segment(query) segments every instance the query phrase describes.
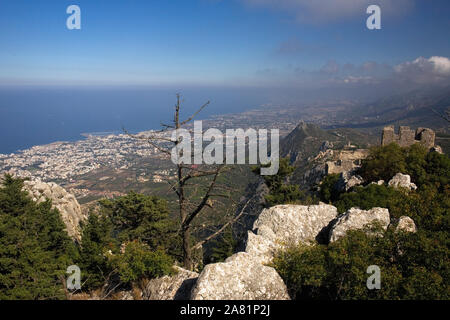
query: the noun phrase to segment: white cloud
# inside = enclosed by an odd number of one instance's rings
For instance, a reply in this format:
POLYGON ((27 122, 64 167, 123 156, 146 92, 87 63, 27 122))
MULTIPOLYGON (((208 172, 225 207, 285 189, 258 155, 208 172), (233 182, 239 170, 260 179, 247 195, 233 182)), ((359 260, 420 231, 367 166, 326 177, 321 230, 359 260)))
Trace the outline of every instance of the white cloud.
POLYGON ((386 88, 390 90, 419 87, 426 85, 435 86, 445 86, 450 85, 450 59, 446 57, 433 56, 429 58, 420 57, 411 61, 406 61, 394 66, 388 64, 371 61, 367 61, 360 64, 345 63, 341 63, 334 60, 329 60, 321 66, 313 69, 307 68, 301 66, 290 64, 285 67, 273 67, 259 70, 255 73, 259 81, 263 83, 290 86, 298 86, 303 88, 332 87, 368 87, 373 86, 374 90, 386 88))
POLYGON ((450 80, 450 59, 446 57, 435 56, 428 58, 420 57, 412 61, 408 61, 400 64, 394 67, 396 73, 400 78, 407 79, 414 82, 423 83, 430 83, 448 81, 450 80))
POLYGON ((414 0, 240 0, 248 5, 256 7, 265 7, 285 11, 294 16, 297 21, 302 22, 322 23, 338 21, 360 15, 363 17, 366 15, 366 10, 369 5, 376 4, 381 7, 383 15, 398 15, 409 11, 414 6, 414 0))
POLYGON ((434 56, 429 59, 429 60, 434 66, 434 71, 441 74, 448 75, 450 74, 450 59, 449 59, 445 57, 434 56))

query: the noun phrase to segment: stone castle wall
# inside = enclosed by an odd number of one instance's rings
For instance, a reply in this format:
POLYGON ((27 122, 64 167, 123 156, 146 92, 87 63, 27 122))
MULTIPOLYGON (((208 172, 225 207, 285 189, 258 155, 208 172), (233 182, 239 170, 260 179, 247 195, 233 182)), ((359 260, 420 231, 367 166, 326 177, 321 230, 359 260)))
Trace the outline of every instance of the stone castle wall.
POLYGON ((435 133, 433 130, 426 128, 419 128, 415 131, 406 126, 400 126, 398 134, 395 133, 394 126, 388 126, 383 129, 382 138, 382 146, 387 145, 391 143, 396 143, 402 147, 407 147, 412 145, 416 143, 420 143, 429 149, 435 146, 435 133))
POLYGON ((351 171, 361 166, 361 161, 368 156, 369 150, 365 149, 359 149, 355 150, 341 150, 335 153, 333 161, 326 161, 326 174, 336 174, 351 171))

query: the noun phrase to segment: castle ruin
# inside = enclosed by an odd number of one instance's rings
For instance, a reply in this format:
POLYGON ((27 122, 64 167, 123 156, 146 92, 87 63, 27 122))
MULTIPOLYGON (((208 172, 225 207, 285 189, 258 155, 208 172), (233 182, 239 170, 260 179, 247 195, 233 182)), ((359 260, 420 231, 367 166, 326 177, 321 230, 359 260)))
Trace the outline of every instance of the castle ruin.
POLYGON ((396 143, 402 147, 407 147, 412 145, 416 143, 420 143, 425 147, 429 149, 433 148, 435 145, 435 132, 428 128, 424 128, 420 127, 415 131, 411 130, 408 126, 400 126, 398 135, 395 132, 394 126, 388 126, 383 128, 382 137, 382 144, 383 146, 387 145, 391 143, 396 143))
POLYGON ((333 161, 326 161, 326 174, 335 174, 345 172, 352 171, 361 166, 362 160, 366 158, 369 154, 369 150, 365 149, 359 149, 355 150, 341 150, 336 152, 333 157, 333 161))

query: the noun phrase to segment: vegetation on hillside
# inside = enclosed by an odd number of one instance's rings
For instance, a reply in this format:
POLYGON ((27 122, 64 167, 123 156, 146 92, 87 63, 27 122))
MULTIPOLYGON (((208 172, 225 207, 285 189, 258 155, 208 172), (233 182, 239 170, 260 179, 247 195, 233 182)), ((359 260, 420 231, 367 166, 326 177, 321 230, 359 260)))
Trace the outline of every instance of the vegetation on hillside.
POLYGON ((58 210, 52 209, 50 200, 38 204, 31 199, 26 192, 22 191, 23 182, 6 175, 0 190, 0 300, 11 299, 65 299, 61 277, 65 277, 66 269, 79 257, 74 244, 68 236, 58 210))
POLYGON ((92 213, 83 227, 80 252, 81 256, 81 267, 84 272, 83 276, 86 288, 93 289, 112 284, 126 286, 143 278, 149 279, 171 273, 171 268, 176 258, 180 256, 180 240, 177 233, 175 222, 169 218, 166 202, 160 198, 138 194, 131 191, 128 195, 111 200, 107 199, 100 201, 101 207, 98 213, 92 213))
MULTIPOLYGON (((279 161, 279 169, 276 175, 265 175, 263 178, 270 191, 265 197, 267 207, 269 207, 280 204, 310 204, 316 201, 300 189, 299 185, 289 183, 289 179, 292 175, 296 167, 289 165, 289 158, 281 158, 279 161)), ((253 169, 253 172, 258 175, 260 174, 261 165, 253 169)))
POLYGON ((396 232, 390 228, 382 237, 370 236, 362 230, 349 231, 346 236, 328 245, 301 245, 289 249, 279 254, 274 260, 274 265, 284 280, 288 287, 291 297, 297 299, 325 299, 329 300, 352 299, 450 299, 450 294, 448 288, 449 281, 450 263, 448 257, 448 240, 440 235, 431 238, 424 232, 420 230, 416 233, 396 232), (367 268, 372 265, 377 265, 381 271, 381 290, 369 290, 366 285, 368 277, 367 268))
POLYGON ((23 189, 23 181, 6 176, 0 189, 0 299, 65 299, 68 293, 65 289, 66 269, 72 265, 80 266, 82 291, 100 289, 101 293, 100 297, 105 297, 115 289, 129 288, 144 279, 149 279, 173 273, 172 267, 175 260, 181 256, 180 243, 176 224, 169 217, 166 202, 160 198, 133 193, 111 200, 102 200, 99 212, 90 214, 88 220, 83 224, 81 244, 77 244, 68 236, 58 210, 53 208, 50 200, 37 204, 23 189))
MULTIPOLYGON (((389 179, 398 172, 409 174, 418 188, 415 192, 392 188, 384 184, 371 184, 356 187, 348 192, 338 192, 336 188, 337 175, 330 175, 323 181, 319 195, 322 201, 333 204, 341 213, 352 207, 367 209, 378 206, 388 208, 392 218, 392 224, 382 237, 375 237, 362 230, 349 232, 346 236, 331 244, 299 245, 278 253, 273 263, 287 285, 291 296, 298 299, 449 299, 450 265, 449 258, 450 160, 447 156, 425 150, 418 144, 405 149, 394 145, 372 148, 369 157, 365 160, 359 173, 368 182, 389 179), (367 290, 367 268, 370 264, 381 267, 382 285, 380 290, 367 290), (406 215, 414 219, 418 229, 416 233, 395 232, 397 218, 406 215)), ((58 210, 52 208, 51 201, 36 204, 22 188, 24 183, 7 175, 0 188, 0 299, 66 299, 64 288, 67 267, 76 264, 82 271, 82 291, 99 290, 104 298, 117 289, 129 289, 141 285, 145 280, 173 273, 172 264, 183 259, 179 222, 170 217, 167 202, 161 198, 131 192, 122 197, 101 200, 97 211, 91 213, 82 226, 81 244, 76 244, 68 236, 58 210)), ((265 200, 269 206, 287 203, 309 204, 316 201, 303 193, 298 186, 289 182, 294 169, 285 158, 281 160, 278 175, 263 177, 270 191, 265 200)), ((211 256, 206 262, 222 262, 234 252, 236 244, 229 226, 211 242, 211 256)), ((255 168, 253 173, 259 173, 259 168, 255 168)))
POLYGON ((383 185, 370 184, 366 186, 359 186, 348 192, 340 193, 335 188, 338 176, 334 175, 328 176, 321 185, 321 200, 335 205, 341 213, 352 207, 367 209, 374 207, 384 207, 389 209, 391 215, 392 223, 382 237, 373 236, 363 230, 351 231, 344 237, 328 245, 299 245, 280 252, 274 261, 274 265, 287 284, 291 295, 298 299, 449 299, 450 267, 449 253, 450 171, 450 159, 445 155, 427 151, 419 145, 403 148, 393 144, 388 146, 372 148, 369 157, 365 160, 359 173, 368 182, 382 180, 387 181, 398 172, 409 174, 418 187, 416 191, 396 189, 383 185), (368 290, 365 282, 369 276, 366 272, 369 265, 378 265, 381 270, 381 290, 368 290), (415 233, 395 232, 397 219, 402 216, 410 216, 415 222, 419 230, 415 233))

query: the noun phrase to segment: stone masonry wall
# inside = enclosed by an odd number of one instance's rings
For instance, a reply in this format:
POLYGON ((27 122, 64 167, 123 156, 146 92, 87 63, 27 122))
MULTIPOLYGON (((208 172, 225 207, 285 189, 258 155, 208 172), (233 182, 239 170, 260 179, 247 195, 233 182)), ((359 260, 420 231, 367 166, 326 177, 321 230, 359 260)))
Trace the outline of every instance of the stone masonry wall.
POLYGON ((382 138, 382 146, 387 145, 391 143, 396 143, 402 147, 407 147, 412 145, 416 143, 420 143, 429 149, 435 146, 435 132, 428 128, 419 128, 415 131, 406 126, 400 126, 398 135, 395 132, 394 126, 388 126, 383 129, 382 138))

